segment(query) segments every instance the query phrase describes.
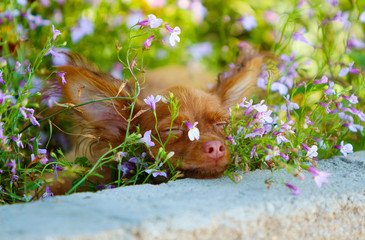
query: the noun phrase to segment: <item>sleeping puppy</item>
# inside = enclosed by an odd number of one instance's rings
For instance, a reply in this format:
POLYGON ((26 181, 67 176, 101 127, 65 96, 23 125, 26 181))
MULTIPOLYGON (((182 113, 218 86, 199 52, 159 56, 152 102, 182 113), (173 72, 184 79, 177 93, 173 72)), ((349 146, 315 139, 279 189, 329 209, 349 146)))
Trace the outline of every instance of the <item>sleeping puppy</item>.
MULTIPOLYGON (((174 137, 170 139, 165 147, 167 152, 175 152, 170 162, 187 177, 198 178, 220 178, 230 161, 230 155, 228 147, 224 144, 226 136, 223 128, 229 121, 228 109, 241 101, 243 97, 249 95, 255 84, 264 58, 250 47, 246 46, 241 53, 233 70, 220 74, 214 88, 208 89, 195 88, 194 81, 184 79, 179 82, 173 81, 179 77, 171 76, 171 81, 160 82, 158 77, 150 77, 146 74, 146 82, 133 108, 129 108, 133 101, 129 98, 133 93, 134 86, 133 81, 125 82, 106 73, 101 72, 87 64, 84 60, 76 55, 70 57, 69 65, 57 67, 58 72, 66 72, 65 76, 66 84, 62 84, 61 77, 56 77, 53 82, 61 91, 65 102, 72 105, 78 105, 94 100, 116 97, 121 98, 96 102, 80 106, 72 113, 75 117, 75 123, 79 126, 77 132, 79 136, 75 140, 74 156, 86 156, 93 165, 111 147, 116 147, 123 143, 128 126, 133 133, 138 125, 142 134, 147 131, 152 130, 152 135, 157 137, 155 126, 155 118, 151 109, 143 100, 146 96, 157 95, 168 96, 171 92, 179 102, 179 113, 170 130, 171 118, 168 104, 161 101, 156 103, 156 111, 158 122, 157 129, 163 142, 165 142, 170 131, 174 137), (200 136, 198 140, 191 141, 188 135, 189 129, 186 122, 193 124, 197 122, 196 126, 199 130, 200 136), (128 121, 131 115, 133 121, 128 121)), ((52 191, 59 193, 70 187, 61 179, 53 184, 52 191)), ((107 183, 112 181, 110 169, 104 168, 97 172, 104 176, 103 182, 107 183)), ((159 149, 159 143, 150 149, 152 154, 156 155, 159 149)), ((201 83, 196 81, 201 88, 201 83)))

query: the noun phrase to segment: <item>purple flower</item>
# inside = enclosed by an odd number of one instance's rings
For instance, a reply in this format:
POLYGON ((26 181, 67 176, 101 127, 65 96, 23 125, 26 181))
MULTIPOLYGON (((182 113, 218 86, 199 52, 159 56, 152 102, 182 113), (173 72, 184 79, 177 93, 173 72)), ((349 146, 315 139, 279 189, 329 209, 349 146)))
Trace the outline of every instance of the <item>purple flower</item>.
POLYGON ((316 80, 312 82, 315 84, 323 84, 328 82, 328 80, 327 76, 323 76, 320 80, 316 80))
POLYGON ((3 72, 0 68, 0 82, 1 84, 5 84, 5 82, 3 78, 3 72))
POLYGON ((328 89, 327 89, 323 92, 327 95, 335 95, 336 93, 337 92, 333 89, 334 83, 333 81, 329 81, 328 89))
POLYGON ((285 161, 289 161, 289 156, 281 152, 280 151, 280 155, 285 161))
POLYGON ((289 140, 282 134, 284 133, 278 133, 277 136, 276 140, 278 145, 282 143, 283 142, 289 142, 289 140))
POLYGON ((352 23, 348 20, 349 16, 349 12, 344 12, 338 11, 335 16, 330 20, 335 21, 337 21, 341 23, 343 23, 344 30, 345 29, 347 29, 351 24, 352 23))
POLYGON ((364 11, 360 14, 359 19, 359 21, 363 23, 365 23, 365 11, 364 11))
POLYGON ((341 145, 337 145, 333 146, 337 149, 339 149, 342 154, 346 157, 348 155, 346 154, 353 153, 353 146, 349 143, 348 143, 344 145, 344 141, 341 141, 341 145))
POLYGON ((148 169, 144 171, 149 174, 153 173, 152 174, 153 177, 162 176, 166 178, 167 178, 167 174, 164 172, 159 171, 154 169, 148 169))
POLYGON ((22 64, 18 61, 16 61, 15 66, 13 70, 14 71, 18 70, 21 66, 22 64))
POLYGON ((12 140, 15 141, 18 147, 24 148, 24 146, 21 140, 20 139, 22 135, 23 134, 18 134, 18 137, 11 137, 12 140))
POLYGON ((14 174, 11 179, 11 183, 18 180, 19 178, 19 176, 15 174, 14 174))
POLYGON ((0 91, 0 102, 3 104, 5 104, 6 99, 12 99, 12 96, 11 95, 3 94, 1 90, 0 91))
POLYGON ((29 8, 26 13, 25 17, 28 21, 28 23, 31 29, 34 30, 36 27, 41 26, 47 26, 51 24, 51 21, 49 20, 42 19, 42 16, 40 15, 32 15, 31 12, 31 8, 29 8))
POLYGON ((12 167, 11 171, 14 175, 16 172, 16 161, 14 159, 10 159, 12 160, 4 166, 11 167, 12 167))
POLYGON ((171 46, 175 46, 176 44, 176 42, 180 42, 180 37, 178 36, 181 32, 181 29, 178 27, 176 27, 173 29, 167 25, 165 25, 165 27, 171 34, 169 40, 169 42, 171 46))
POLYGON ((146 50, 149 49, 150 45, 151 46, 153 38, 156 36, 154 35, 153 35, 147 39, 144 43, 144 47, 146 50))
POLYGON ((327 179, 331 174, 327 172, 322 171, 318 171, 318 170, 312 167, 308 167, 308 170, 312 175, 316 184, 318 187, 319 188, 321 187, 323 183, 328 183, 328 181, 327 179))
POLYGON ((232 145, 235 145, 233 146, 237 145, 234 139, 234 137, 230 136, 225 138, 230 141, 231 141, 232 145))
POLYGON ((245 15, 238 19, 238 20, 242 25, 245 30, 250 31, 255 28, 257 27, 257 25, 256 18, 253 16, 249 15, 245 15))
POLYGON ((242 174, 243 174, 241 170, 236 170, 238 171, 234 171, 236 172, 231 175, 231 176, 233 179, 235 183, 237 183, 241 181, 243 177, 242 174))
POLYGON ((51 54, 51 55, 55 57, 59 57, 59 54, 55 51, 54 50, 54 46, 52 45, 48 50, 46 54, 43 56, 47 56, 51 54))
POLYGON ((258 157, 258 155, 256 151, 256 147, 257 148, 255 143, 252 149, 250 154, 250 158, 253 158, 254 156, 258 157))
POLYGON ((51 197, 55 196, 54 195, 50 190, 50 187, 48 186, 46 186, 46 190, 44 194, 42 196, 43 199, 51 197))
POLYGON ((84 36, 93 34, 94 30, 94 25, 89 19, 85 18, 80 18, 78 21, 78 25, 74 27, 71 28, 71 38, 73 43, 76 43, 80 41, 84 36))
POLYGON ((157 28, 161 25, 163 21, 162 19, 158 19, 155 15, 151 14, 147 16, 149 17, 148 18, 142 21, 137 23, 139 25, 144 25, 142 26, 148 25, 152 28, 157 28))
POLYGON ((57 164, 53 164, 55 165, 52 165, 53 170, 54 168, 54 172, 56 179, 58 176, 58 172, 63 170, 63 168, 57 164))
POLYGON ((52 42, 54 42, 57 36, 62 34, 61 33, 61 32, 53 27, 55 26, 53 24, 52 27, 53 35, 52 42))
POLYGON ((306 157, 310 158, 314 158, 318 156, 317 150, 318 152, 318 147, 315 145, 312 146, 312 147, 307 150, 307 152, 306 157))
POLYGON ((303 36, 304 32, 305 34, 306 32, 305 28, 301 27, 298 32, 294 32, 293 35, 293 40, 299 41, 303 42, 307 44, 312 44, 303 36))
POLYGON ((306 2, 306 0, 299 0, 298 5, 297 3, 296 8, 299 8, 303 6, 306 2))
POLYGON ((155 146, 155 143, 151 141, 151 132, 152 132, 150 129, 148 132, 147 130, 144 134, 143 138, 142 138, 138 141, 144 143, 149 147, 151 147, 155 146))
POLYGON ((349 101, 349 102, 353 104, 357 104, 358 103, 358 99, 356 95, 352 94, 350 97, 343 95, 341 96, 344 98, 349 101))
POLYGON ((213 50, 212 44, 209 42, 202 42, 200 43, 194 44, 193 46, 189 47, 189 52, 191 56, 195 59, 200 59, 206 56, 212 55, 211 54, 213 50))
POLYGON ((294 108, 295 109, 299 109, 299 105, 290 101, 289 98, 290 100, 290 95, 288 94, 287 96, 283 96, 286 101, 286 104, 281 106, 281 110, 284 111, 286 111, 288 109, 289 112, 292 112, 294 108))
POLYGON ((275 91, 279 92, 280 95, 284 95, 288 93, 288 87, 282 83, 278 81, 276 82, 275 82, 271 85, 271 89, 273 92, 277 92, 275 91))
POLYGON ((343 77, 347 75, 349 72, 354 74, 358 74, 360 73, 359 70, 358 70, 354 68, 353 69, 354 62, 351 62, 348 66, 348 67, 341 69, 340 73, 338 75, 339 77, 343 77))
POLYGON ((118 169, 122 172, 123 176, 125 176, 130 173, 131 169, 132 171, 133 169, 132 165, 128 162, 123 162, 122 164, 121 162, 120 169, 118 165, 118 169))
POLYGON ((185 123, 189 129, 188 134, 188 136, 191 141, 198 140, 199 140, 200 136, 200 134, 199 129, 195 126, 199 123, 197 122, 195 122, 194 125, 193 125, 187 121, 185 121, 185 123))
POLYGON ((66 72, 57 72, 57 75, 61 78, 62 82, 63 85, 67 83, 65 77, 66 72))
POLYGON ((144 101, 145 103, 150 106, 150 107, 154 112, 156 109, 156 103, 160 101, 162 97, 159 95, 156 96, 156 98, 152 95, 148 96, 147 96, 146 100, 145 98, 144 101))
POLYGON ((126 157, 128 155, 127 152, 123 152, 119 151, 119 153, 118 151, 114 157, 116 162, 117 160, 118 162, 122 160, 122 158, 126 157))
POLYGON ((266 108, 268 107, 264 104, 265 100, 260 100, 262 101, 258 104, 256 104, 252 106, 254 110, 255 109, 257 112, 261 113, 262 112, 266 112, 268 108, 266 108))
POLYGON ((300 191, 299 188, 293 185, 287 183, 286 186, 292 190, 292 194, 295 195, 300 195, 300 191))
POLYGON ((23 115, 24 119, 30 119, 33 125, 41 126, 40 125, 39 123, 33 115, 34 114, 34 110, 29 108, 22 107, 20 108, 19 109, 20 113, 23 115), (30 113, 28 115, 26 112, 26 111, 30 113))

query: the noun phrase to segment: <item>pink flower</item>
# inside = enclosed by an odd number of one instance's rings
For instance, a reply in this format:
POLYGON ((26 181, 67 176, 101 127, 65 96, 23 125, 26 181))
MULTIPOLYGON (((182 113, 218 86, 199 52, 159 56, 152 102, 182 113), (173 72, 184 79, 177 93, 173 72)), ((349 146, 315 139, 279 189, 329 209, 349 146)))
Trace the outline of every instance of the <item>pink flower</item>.
POLYGON ((188 136, 191 141, 198 140, 199 140, 200 134, 199 129, 195 126, 199 123, 197 122, 195 122, 194 125, 193 125, 187 121, 185 121, 185 123, 189 129, 188 134, 188 136))
POLYGON ((18 137, 11 137, 12 140, 15 141, 18 147, 24 148, 24 146, 21 140, 20 139, 22 135, 23 134, 18 134, 18 137))
POLYGON ((328 183, 328 181, 327 179, 331 174, 327 172, 322 171, 318 171, 318 170, 312 167, 308 167, 308 171, 312 174, 315 182, 319 189, 321 187, 323 183, 328 183))
POLYGON ((51 55, 55 57, 59 57, 60 55, 55 51, 54 50, 54 46, 52 45, 48 50, 46 54, 43 56, 47 56, 51 54, 51 55))
POLYGON ((138 22, 138 25, 144 25, 142 26, 148 25, 152 28, 157 28, 161 25, 163 21, 162 19, 158 19, 155 15, 151 14, 147 16, 149 17, 148 18, 140 22, 138 22))
POLYGON ((252 149, 250 154, 250 158, 253 158, 254 156, 258 157, 258 155, 256 151, 256 145, 255 143, 252 149))
POLYGON ((171 33, 169 40, 169 42, 171 46, 175 46, 176 44, 176 42, 180 42, 180 37, 178 36, 181 32, 181 29, 179 27, 175 27, 173 30, 170 26, 166 25, 165 24, 165 28, 171 33))
POLYGON ((154 35, 153 35, 147 39, 144 43, 145 50, 149 49, 150 45, 151 46, 153 38, 156 36, 154 35))
POLYGON ((288 184, 285 184, 288 188, 292 190, 292 194, 295 195, 300 195, 300 191, 299 188, 293 185, 286 183, 288 184))
POLYGON ((327 89, 323 92, 327 95, 335 95, 336 93, 337 92, 333 89, 334 83, 333 81, 329 81, 328 89, 327 89))

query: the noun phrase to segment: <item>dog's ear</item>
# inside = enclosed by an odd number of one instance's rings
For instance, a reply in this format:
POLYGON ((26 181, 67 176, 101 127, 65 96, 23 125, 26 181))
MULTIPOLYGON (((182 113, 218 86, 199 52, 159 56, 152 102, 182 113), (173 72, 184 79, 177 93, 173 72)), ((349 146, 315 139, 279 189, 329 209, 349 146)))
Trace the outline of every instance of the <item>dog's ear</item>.
POLYGON ((224 72, 218 75, 218 80, 216 85, 212 90, 215 94, 219 96, 223 104, 227 107, 231 107, 240 102, 244 96, 249 97, 249 96, 256 85, 257 77, 259 75, 264 56, 257 53, 251 46, 247 45, 241 48, 241 52, 236 64, 233 70, 228 72, 224 72))
MULTIPOLYGON (((110 138, 114 138, 126 129, 130 112, 129 106, 132 102, 131 97, 131 87, 121 80, 113 78, 111 75, 99 72, 94 69, 88 68, 85 66, 69 65, 65 66, 57 67, 58 73, 64 74, 64 79, 63 83, 60 76, 56 75, 53 83, 62 87, 62 93, 65 103, 71 105, 83 105, 74 109, 75 114, 86 124, 89 129, 93 129, 93 133, 100 136, 102 134, 107 137, 109 133, 110 138)), ((138 111, 138 107, 135 107, 135 111, 138 111)))

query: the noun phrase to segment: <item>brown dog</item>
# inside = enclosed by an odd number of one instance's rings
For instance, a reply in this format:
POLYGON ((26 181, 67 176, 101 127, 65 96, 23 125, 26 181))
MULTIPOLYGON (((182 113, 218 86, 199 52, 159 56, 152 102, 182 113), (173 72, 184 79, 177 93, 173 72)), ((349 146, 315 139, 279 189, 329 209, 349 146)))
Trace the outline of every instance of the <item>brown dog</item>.
MULTIPOLYGON (((116 99, 88 104, 78 107, 74 113, 77 117, 76 124, 82 123, 78 130, 81 135, 76 142, 77 147, 75 151, 76 156, 87 156, 93 165, 110 147, 116 147, 123 142, 128 124, 128 118, 135 115, 130 123, 131 132, 139 125, 142 134, 147 131, 152 130, 152 135, 156 136, 154 115, 149 106, 142 100, 149 95, 157 95, 168 96, 171 92, 179 101, 179 116, 173 123, 171 130, 174 135, 166 145, 166 150, 175 152, 171 162, 175 167, 179 159, 183 159, 178 167, 186 177, 201 178, 216 178, 221 176, 230 161, 230 155, 228 147, 224 144, 226 135, 223 130, 223 125, 229 122, 228 109, 241 101, 243 97, 248 95, 255 84, 262 63, 263 57, 247 46, 242 51, 235 68, 231 71, 219 75, 217 83, 212 90, 197 89, 193 81, 174 82, 175 77, 171 75, 171 81, 162 82, 164 88, 160 90, 161 82, 147 74, 146 83, 136 103, 132 113, 129 107, 133 101, 128 99, 116 99), (186 121, 192 123, 198 122, 197 128, 201 131, 199 140, 190 141, 186 121)), ((126 83, 107 74, 99 71, 91 67, 78 57, 70 59, 70 65, 56 68, 60 72, 66 72, 65 78, 67 83, 63 85, 58 77, 58 86, 62 86, 62 92, 66 102, 76 105, 99 99, 114 97, 124 97, 132 95, 133 87, 132 81, 126 83)), ((161 101, 156 104, 156 112, 158 120, 158 128, 162 141, 166 140, 170 127, 171 115, 168 109, 169 105, 161 101)), ((100 172, 104 177, 105 182, 111 181, 109 171, 105 169, 100 172)), ((150 149, 156 155, 160 146, 156 145, 150 149)))

